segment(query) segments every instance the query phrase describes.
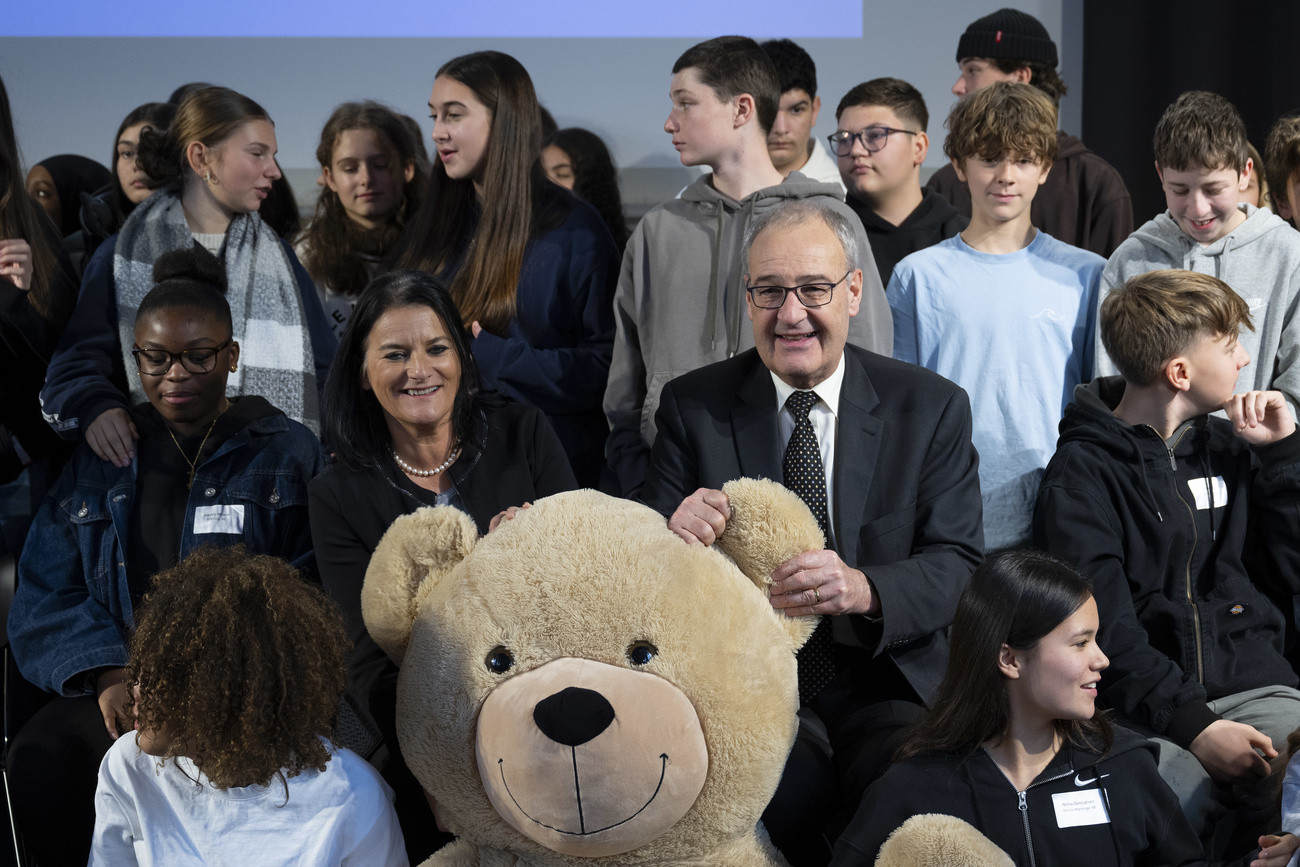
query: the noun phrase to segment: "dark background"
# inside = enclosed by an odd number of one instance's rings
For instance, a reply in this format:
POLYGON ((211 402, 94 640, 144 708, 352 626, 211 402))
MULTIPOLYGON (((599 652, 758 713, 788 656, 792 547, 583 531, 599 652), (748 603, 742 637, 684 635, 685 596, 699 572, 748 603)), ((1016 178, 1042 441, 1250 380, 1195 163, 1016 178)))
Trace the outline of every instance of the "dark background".
POLYGON ((1291 0, 1234 0, 1225 3, 1200 0, 1088 0, 1083 4, 1084 38, 1082 137, 1087 145, 1117 168, 1130 189, 1137 226, 1166 209, 1154 165, 1152 134, 1162 112, 1180 94, 1188 90, 1210 90, 1230 99, 1242 114, 1252 144, 1263 154, 1266 136, 1276 118, 1300 109, 1300 54, 1295 43, 1300 29, 1300 4, 1291 0))

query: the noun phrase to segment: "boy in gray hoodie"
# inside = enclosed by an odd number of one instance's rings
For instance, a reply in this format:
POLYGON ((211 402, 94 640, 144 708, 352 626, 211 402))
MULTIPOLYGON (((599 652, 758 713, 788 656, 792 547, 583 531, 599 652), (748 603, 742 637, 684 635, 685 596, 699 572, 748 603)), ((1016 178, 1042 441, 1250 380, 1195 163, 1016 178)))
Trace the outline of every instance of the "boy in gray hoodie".
MULTIPOLYGON (((1102 297, 1137 275, 1160 269, 1183 269, 1215 276, 1230 285, 1246 302, 1257 328, 1240 336, 1241 344, 1254 362, 1239 372, 1235 392, 1275 390, 1282 392, 1294 418, 1300 394, 1300 322, 1292 322, 1300 289, 1300 235, 1272 211, 1238 203, 1239 194, 1246 189, 1253 167, 1248 161, 1246 125, 1233 105, 1218 94, 1192 90, 1180 96, 1166 111, 1156 127, 1154 142, 1157 172, 1165 192, 1168 210, 1137 229, 1110 257, 1102 277, 1102 297)), ((1118 372, 1097 337, 1097 375, 1112 375, 1118 372)))
POLYGON ((670 94, 673 106, 665 126, 684 166, 706 165, 714 170, 685 189, 680 197, 657 206, 640 221, 627 244, 615 300, 616 336, 604 407, 611 429, 605 452, 622 496, 635 496, 643 484, 655 432, 654 417, 662 387, 677 376, 753 347, 752 330, 741 325, 746 305, 739 256, 745 228, 754 217, 786 198, 828 197, 858 229, 864 282, 860 314, 851 320, 849 342, 888 357, 892 352, 892 320, 865 233, 842 199, 839 186, 812 181, 795 170, 783 179, 772 163, 765 143, 779 106, 780 84, 774 65, 756 42, 742 36, 724 36, 701 43, 684 53, 674 65, 670 94))

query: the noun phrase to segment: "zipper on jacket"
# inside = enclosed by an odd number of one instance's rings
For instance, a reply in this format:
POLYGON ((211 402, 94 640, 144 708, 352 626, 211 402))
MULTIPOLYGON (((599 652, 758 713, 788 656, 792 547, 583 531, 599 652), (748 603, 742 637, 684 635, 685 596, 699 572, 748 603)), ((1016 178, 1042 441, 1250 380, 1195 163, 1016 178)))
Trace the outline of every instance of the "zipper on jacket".
POLYGON ((1018 808, 1021 813, 1025 840, 1029 856, 1030 867, 1036 867, 1036 860, 1030 830, 1027 802, 1027 791, 1018 791, 1018 808))
MULTIPOLYGON (((1183 496, 1176 476, 1177 466, 1174 450, 1192 427, 1188 426, 1173 444, 1165 447, 1174 474, 1173 485, 1176 496, 1188 511, 1193 535, 1191 548, 1189 549, 1185 566, 1185 596, 1193 617, 1197 680, 1199 684, 1204 685, 1204 670, 1201 625, 1198 606, 1195 601, 1191 578, 1191 567, 1198 542, 1198 532, 1195 520, 1195 512, 1183 496)), ((1213 494, 1210 490, 1211 508, 1213 510, 1213 494)))

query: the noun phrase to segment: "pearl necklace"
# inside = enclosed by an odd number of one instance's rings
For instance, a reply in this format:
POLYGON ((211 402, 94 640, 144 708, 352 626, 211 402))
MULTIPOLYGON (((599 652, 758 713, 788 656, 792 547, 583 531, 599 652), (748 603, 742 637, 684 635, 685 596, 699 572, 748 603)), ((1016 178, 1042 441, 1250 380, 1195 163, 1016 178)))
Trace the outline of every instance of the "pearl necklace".
POLYGON ((442 464, 431 470, 423 470, 415 468, 406 463, 397 453, 395 449, 391 451, 392 456, 401 469, 408 474, 421 477, 430 477, 438 475, 448 468, 458 457, 461 450, 457 445, 442 464))

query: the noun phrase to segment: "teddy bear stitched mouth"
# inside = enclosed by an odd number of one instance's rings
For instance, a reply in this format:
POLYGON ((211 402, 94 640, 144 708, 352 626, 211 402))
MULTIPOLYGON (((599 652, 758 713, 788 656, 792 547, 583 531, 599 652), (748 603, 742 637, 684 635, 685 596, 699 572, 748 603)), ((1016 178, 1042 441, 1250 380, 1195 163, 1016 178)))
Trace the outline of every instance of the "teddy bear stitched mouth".
POLYGON ((579 831, 565 830, 538 820, 526 811, 511 792, 505 777, 503 757, 498 759, 498 768, 505 790, 522 815, 538 825, 561 834, 581 837, 601 833, 629 822, 646 809, 658 795, 662 787, 666 773, 666 767, 670 760, 667 753, 661 753, 661 775, 653 793, 641 808, 623 820, 595 830, 586 831, 582 805, 581 788, 577 770, 576 755, 576 747, 570 747, 574 755, 574 782, 580 827, 579 831))
POLYGON ((669 759, 667 753, 660 753, 661 769, 659 781, 649 799, 637 810, 625 819, 592 831, 586 829, 580 777, 577 764, 577 748, 597 738, 614 722, 617 714, 608 699, 598 691, 576 686, 568 686, 537 702, 532 714, 535 725, 549 740, 570 748, 574 773, 574 789, 580 827, 578 831, 563 830, 533 817, 519 802, 510 789, 504 773, 504 758, 499 757, 497 764, 503 787, 520 813, 537 825, 562 834, 573 836, 586 836, 608 830, 632 820, 651 804, 662 788, 669 759))

